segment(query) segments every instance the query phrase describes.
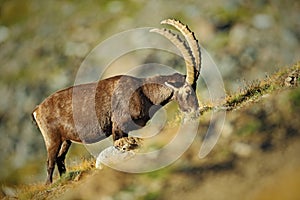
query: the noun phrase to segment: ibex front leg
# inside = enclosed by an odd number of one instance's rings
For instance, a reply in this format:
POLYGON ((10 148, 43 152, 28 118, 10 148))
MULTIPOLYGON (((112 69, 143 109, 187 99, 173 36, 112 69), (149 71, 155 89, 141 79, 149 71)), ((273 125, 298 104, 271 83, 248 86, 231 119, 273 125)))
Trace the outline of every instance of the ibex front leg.
POLYGON ((124 151, 128 151, 136 149, 140 147, 142 143, 142 139, 141 138, 133 137, 124 137, 119 139, 115 141, 114 142, 114 146, 118 148, 120 150, 124 151))
POLYGON ((125 133, 114 124, 112 133, 114 142, 114 146, 120 150, 124 151, 128 151, 136 149, 141 146, 142 142, 142 140, 141 138, 133 137, 128 137, 128 135, 129 134, 125 133))

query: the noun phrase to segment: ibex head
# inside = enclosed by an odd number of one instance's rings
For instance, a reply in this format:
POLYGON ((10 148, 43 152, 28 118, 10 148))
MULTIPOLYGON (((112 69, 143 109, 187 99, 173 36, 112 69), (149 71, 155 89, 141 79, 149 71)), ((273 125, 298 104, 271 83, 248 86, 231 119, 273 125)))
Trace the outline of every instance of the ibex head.
POLYGON ((162 20, 161 24, 168 24, 173 26, 181 32, 185 39, 186 40, 182 40, 179 35, 175 34, 171 30, 163 29, 152 29, 151 32, 155 32, 160 34, 164 36, 172 42, 181 52, 184 58, 187 72, 186 75, 185 83, 179 85, 179 86, 171 84, 167 82, 164 84, 173 90, 173 99, 178 102, 180 110, 185 113, 199 115, 199 107, 198 100, 196 94, 196 89, 197 79, 198 79, 201 66, 201 54, 200 47, 196 38, 194 34, 188 27, 188 26, 183 24, 179 21, 172 19, 162 20))
POLYGON ((172 88, 174 94, 173 95, 173 99, 178 103, 179 107, 179 108, 183 113, 188 114, 194 117, 197 117, 199 114, 199 106, 197 97, 195 92, 191 85, 190 85, 187 83, 179 87, 174 86, 166 82, 165 84, 170 88, 172 88))

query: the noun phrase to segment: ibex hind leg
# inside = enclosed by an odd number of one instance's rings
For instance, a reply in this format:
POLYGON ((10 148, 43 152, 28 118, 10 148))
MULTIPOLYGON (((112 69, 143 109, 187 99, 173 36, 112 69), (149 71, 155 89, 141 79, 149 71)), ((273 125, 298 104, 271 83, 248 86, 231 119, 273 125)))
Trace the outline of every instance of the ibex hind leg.
POLYGON ((46 146, 48 155, 47 158, 47 177, 46 184, 48 184, 52 183, 53 179, 53 174, 55 166, 56 160, 57 162, 57 157, 61 147, 62 143, 63 142, 57 141, 55 142, 49 142, 46 146))
POLYGON ((57 157, 56 162, 60 176, 62 176, 66 171, 65 162, 65 158, 68 151, 72 143, 70 140, 65 140, 67 141, 63 141, 62 146, 61 144, 60 150, 57 157))

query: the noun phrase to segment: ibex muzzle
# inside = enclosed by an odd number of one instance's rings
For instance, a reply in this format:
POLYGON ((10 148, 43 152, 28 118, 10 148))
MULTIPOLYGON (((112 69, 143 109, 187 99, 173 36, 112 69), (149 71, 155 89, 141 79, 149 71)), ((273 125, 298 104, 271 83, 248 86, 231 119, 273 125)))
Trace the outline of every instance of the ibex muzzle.
POLYGON ((142 128, 158 109, 171 101, 176 101, 181 111, 189 115, 199 116, 199 106, 197 97, 195 92, 201 65, 201 56, 199 44, 193 33, 187 26, 176 20, 169 19, 162 21, 162 24, 168 24, 173 26, 181 32, 185 39, 182 39, 171 31, 166 29, 154 29, 151 31, 161 34, 171 41, 181 52, 185 60, 187 74, 183 75, 178 73, 166 76, 157 76, 146 78, 138 78, 130 76, 116 76, 112 77, 92 83, 73 86, 56 92, 47 98, 39 105, 35 109, 32 114, 34 119, 42 134, 44 139, 48 155, 47 160, 47 173, 48 171, 47 183, 51 183, 55 165, 56 163, 60 174, 65 173, 65 157, 72 142, 89 143, 97 142, 111 135, 113 136, 114 144, 117 148, 122 148, 133 149, 139 146, 139 138, 128 138, 128 132, 134 130, 142 128), (91 125, 89 115, 86 110, 95 108, 97 121, 98 126, 91 125), (75 91, 79 109, 73 110, 73 97, 75 91), (77 127, 74 121, 74 114, 83 122, 77 127), (94 101, 93 108, 91 108, 90 101, 94 101))

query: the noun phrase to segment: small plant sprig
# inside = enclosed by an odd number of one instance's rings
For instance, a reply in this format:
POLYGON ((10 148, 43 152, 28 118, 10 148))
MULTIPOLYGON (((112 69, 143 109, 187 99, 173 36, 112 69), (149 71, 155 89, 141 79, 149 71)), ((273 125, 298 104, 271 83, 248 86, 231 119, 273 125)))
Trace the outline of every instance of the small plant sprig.
POLYGON ((235 108, 245 102, 246 102, 251 99, 255 99, 264 95, 272 92, 276 90, 282 89, 288 87, 293 87, 298 86, 299 81, 300 63, 297 63, 297 64, 290 68, 286 68, 282 69, 271 75, 262 80, 255 80, 245 84, 245 87, 240 90, 239 92, 227 95, 226 100, 224 107, 225 107, 229 110, 231 110, 235 108))

